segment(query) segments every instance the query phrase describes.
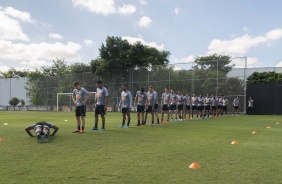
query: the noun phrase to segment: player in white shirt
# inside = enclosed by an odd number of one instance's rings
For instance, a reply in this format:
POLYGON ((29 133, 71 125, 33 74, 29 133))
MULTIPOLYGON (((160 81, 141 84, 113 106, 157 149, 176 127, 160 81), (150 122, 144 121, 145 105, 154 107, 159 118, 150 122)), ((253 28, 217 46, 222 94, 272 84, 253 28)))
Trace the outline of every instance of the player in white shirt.
POLYGON ((227 116, 228 106, 228 99, 225 98, 225 96, 223 96, 222 103, 222 110, 221 117, 225 111, 225 116, 227 116))
POLYGON ((204 118, 209 118, 210 114, 211 103, 211 99, 208 93, 204 100, 204 118))
POLYGON ((194 111, 198 109, 197 106, 198 108, 198 96, 197 98, 194 92, 191 99, 192 107, 192 118, 191 119, 195 118, 193 117, 194 113, 194 111))
POLYGON ((215 118, 217 115, 217 110, 218 102, 217 98, 213 95, 212 94, 211 103, 212 110, 212 114, 215 118))
POLYGON ((162 94, 161 107, 162 105, 162 115, 161 122, 163 122, 164 114, 166 111, 167 113, 167 117, 168 115, 166 123, 168 123, 170 117, 169 108, 170 98, 171 94, 169 93, 169 89, 167 86, 165 89, 165 93, 162 94))
POLYGON ((171 90, 170 99, 170 104, 169 102, 170 110, 170 117, 172 122, 173 120, 172 112, 175 113, 175 119, 177 119, 177 113, 175 112, 177 109, 177 95, 173 92, 175 91, 171 90))
POLYGON ((237 111, 237 116, 239 116, 239 97, 237 96, 233 101, 233 108, 234 106, 233 110, 233 114, 234 116, 234 112, 237 111))
POLYGON ((190 120, 191 114, 191 97, 190 97, 188 92, 185 93, 187 94, 183 97, 184 103, 185 106, 183 107, 185 108, 184 111, 184 120, 187 120, 187 113, 189 114, 188 119, 189 120, 190 120))
MULTIPOLYGON (((178 89, 177 100, 177 105, 178 119, 179 117, 178 121, 183 121, 183 105, 184 103, 183 96, 179 90, 178 89)), ((176 119, 177 121, 177 118, 176 119)))

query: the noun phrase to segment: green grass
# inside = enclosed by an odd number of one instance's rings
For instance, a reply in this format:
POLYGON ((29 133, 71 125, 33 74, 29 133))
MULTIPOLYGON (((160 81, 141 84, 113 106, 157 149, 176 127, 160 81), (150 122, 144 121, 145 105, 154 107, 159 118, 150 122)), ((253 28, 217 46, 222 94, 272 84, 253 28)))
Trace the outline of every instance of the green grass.
MULTIPOLYGON (((194 120, 181 123, 172 123, 152 126, 138 127, 133 126, 129 129, 119 129, 121 114, 113 113, 107 114, 106 127, 108 131, 103 132, 97 131, 93 132, 89 131, 93 124, 93 113, 88 113, 86 130, 86 134, 75 134, 71 133, 76 127, 73 113, 59 112, 0 112, 0 137, 5 141, 0 143, 0 183, 6 184, 15 183, 109 183, 222 183, 282 183, 282 125, 276 125, 275 121, 282 121, 280 116, 242 116, 213 118, 206 120, 194 120), (24 127, 41 120, 49 121, 57 125, 60 129, 55 137, 51 137, 48 144, 37 144, 35 138, 30 138, 24 131, 24 127), (187 167, 196 160, 202 168, 198 170, 192 170, 187 167), (231 145, 232 140, 237 140, 239 145, 231 145), (255 129, 259 133, 256 135, 251 134, 255 129), (272 127, 266 130, 267 125, 272 127), (9 126, 3 126, 6 122, 9 126)), ((132 123, 136 123, 134 113, 132 123)))

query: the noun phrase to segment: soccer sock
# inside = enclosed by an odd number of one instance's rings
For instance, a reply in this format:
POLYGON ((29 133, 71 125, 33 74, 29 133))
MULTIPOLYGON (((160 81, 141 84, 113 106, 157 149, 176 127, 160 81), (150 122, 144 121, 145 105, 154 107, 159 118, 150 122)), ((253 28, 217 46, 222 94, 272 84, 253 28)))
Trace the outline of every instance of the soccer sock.
POLYGON ((102 129, 106 128, 105 127, 105 123, 102 123, 102 129))
POLYGON ((130 124, 130 120, 129 118, 127 125, 128 127, 130 124))
POLYGON ((157 118, 157 122, 159 123, 159 118, 157 118))
POLYGON ((82 130, 84 130, 84 126, 82 126, 82 130))
POLYGON ((77 126, 77 129, 80 130, 80 126, 77 126))
POLYGON ((138 120, 138 124, 140 124, 140 120, 138 120))
POLYGON ((122 123, 122 125, 125 125, 125 120, 123 120, 122 123))

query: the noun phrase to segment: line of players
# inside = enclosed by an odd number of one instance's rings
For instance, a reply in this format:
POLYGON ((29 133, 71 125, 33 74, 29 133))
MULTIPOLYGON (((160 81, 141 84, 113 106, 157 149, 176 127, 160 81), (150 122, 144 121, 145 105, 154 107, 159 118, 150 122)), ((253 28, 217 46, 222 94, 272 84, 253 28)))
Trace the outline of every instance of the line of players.
MULTIPOLYGON (((157 110, 158 112, 158 94, 151 85, 147 93, 143 87, 137 92, 133 103, 133 97, 126 84, 123 84, 119 106, 120 110, 122 113, 122 122, 119 128, 129 128, 131 119, 130 113, 133 106, 137 106, 137 118, 138 122, 136 126, 146 125, 149 113, 152 116, 151 124, 155 124, 155 116, 157 120, 156 124, 159 124, 164 121, 164 116, 166 112, 168 114, 166 122, 173 121, 180 121, 192 119, 194 118, 194 111, 196 111, 196 118, 206 118, 213 116, 223 115, 223 113, 227 114, 227 110, 228 100, 222 95, 219 99, 213 95, 206 95, 205 97, 200 94, 197 98, 195 94, 190 97, 188 92, 184 95, 181 94, 179 90, 177 94, 172 90, 166 87, 161 99, 161 103, 162 113, 160 119, 157 110)), ((90 98, 90 94, 86 89, 82 88, 79 82, 74 82, 73 101, 76 106, 76 110, 77 130, 73 133, 84 133, 86 109, 86 104, 90 98)), ((100 114, 102 121, 102 126, 101 131, 105 131, 105 115, 108 103, 108 90, 103 85, 102 81, 98 80, 97 83, 97 90, 94 103, 95 119, 94 127, 90 130, 98 130, 98 123, 99 119, 98 117, 100 114)), ((237 97, 234 101, 234 110, 237 110, 238 115, 239 98, 237 97)))
MULTIPOLYGON (((167 86, 165 89, 165 93, 162 94, 161 101, 162 113, 160 122, 163 122, 164 116, 167 112, 167 118, 166 123, 174 121, 178 121, 189 120, 194 118, 194 113, 196 110, 196 118, 207 118, 211 116, 216 116, 223 115, 223 113, 227 114, 228 99, 226 99, 224 95, 218 98, 213 95, 208 94, 205 96, 200 95, 197 97, 194 93, 191 98, 188 92, 183 96, 179 90, 176 95, 174 90, 170 90, 167 86), (173 114, 175 115, 175 119, 173 118, 173 114)), ((148 113, 152 113, 152 120, 151 124, 154 124, 154 116, 158 117, 157 118, 157 124, 159 124, 159 118, 157 113, 158 105, 158 95, 154 88, 150 86, 148 94, 144 92, 144 88, 142 88, 137 92, 134 105, 137 103, 138 122, 137 126, 146 125, 146 122, 148 113), (142 124, 140 124, 140 114, 142 118, 142 124), (145 111, 145 116, 143 115, 145 111)), ((238 115, 239 99, 240 98, 236 97, 233 102, 234 108, 235 112, 236 110, 238 115)))

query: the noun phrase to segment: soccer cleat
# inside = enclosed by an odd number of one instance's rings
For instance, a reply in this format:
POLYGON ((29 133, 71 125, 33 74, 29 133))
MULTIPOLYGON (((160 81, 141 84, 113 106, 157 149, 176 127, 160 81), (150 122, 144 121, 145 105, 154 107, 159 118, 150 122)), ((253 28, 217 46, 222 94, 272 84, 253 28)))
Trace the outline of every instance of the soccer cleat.
POLYGON ((129 126, 125 126, 125 128, 129 128, 129 126))
POLYGON ((160 124, 160 122, 158 122, 155 124, 160 124))
POLYGON ((119 128, 121 128, 126 127, 124 125, 120 125, 119 128))
POLYGON ((79 134, 80 133, 84 133, 84 130, 80 130, 79 134))
POLYGON ((100 131, 105 131, 105 128, 101 128, 100 131))
POLYGON ((184 122, 185 121, 188 119, 184 118, 184 122))
POLYGON ((73 133, 80 133, 80 130, 75 130, 77 131, 73 131, 73 133))
POLYGON ((174 120, 172 119, 169 121, 172 122, 174 120))
POLYGON ((164 120, 160 120, 160 123, 164 122, 162 121, 164 120))
POLYGON ((48 141, 48 135, 44 135, 44 142, 47 143, 48 141))
POLYGON ((167 120, 166 123, 167 125, 169 122, 169 120, 167 120))
POLYGON ((97 130, 99 129, 94 127, 90 130, 97 130))
POLYGON ((41 135, 37 135, 37 142, 40 143, 42 142, 41 135))

